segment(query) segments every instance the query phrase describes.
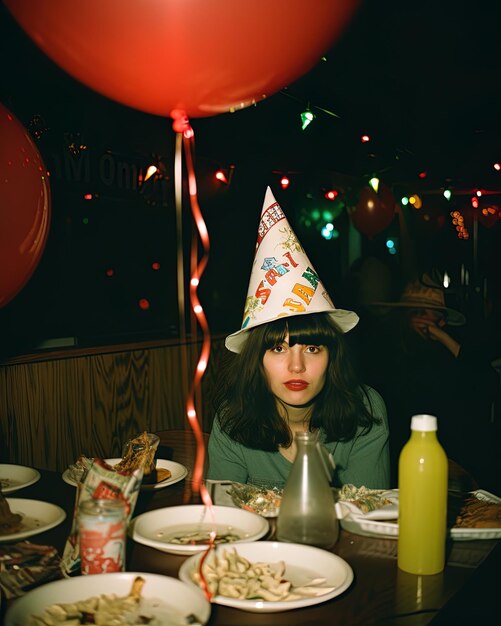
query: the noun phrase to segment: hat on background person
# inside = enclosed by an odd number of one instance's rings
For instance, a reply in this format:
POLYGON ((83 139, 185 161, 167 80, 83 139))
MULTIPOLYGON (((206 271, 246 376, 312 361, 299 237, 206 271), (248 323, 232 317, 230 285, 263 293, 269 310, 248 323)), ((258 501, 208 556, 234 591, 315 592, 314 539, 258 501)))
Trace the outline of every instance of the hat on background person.
POLYGON ((374 307, 390 308, 393 307, 437 310, 443 312, 447 324, 455 326, 464 325, 466 321, 465 316, 460 312, 445 305, 445 300, 444 289, 430 278, 426 273, 422 278, 408 283, 397 302, 371 302, 369 306, 374 307))
POLYGON ((276 320, 282 317, 325 312, 329 314, 343 332, 347 332, 355 326, 359 319, 355 312, 342 309, 336 309, 272 192, 268 186, 265 196, 258 231, 254 260, 251 272, 241 329, 226 337, 225 347, 232 352, 240 352, 247 338, 249 330, 259 325, 276 320))

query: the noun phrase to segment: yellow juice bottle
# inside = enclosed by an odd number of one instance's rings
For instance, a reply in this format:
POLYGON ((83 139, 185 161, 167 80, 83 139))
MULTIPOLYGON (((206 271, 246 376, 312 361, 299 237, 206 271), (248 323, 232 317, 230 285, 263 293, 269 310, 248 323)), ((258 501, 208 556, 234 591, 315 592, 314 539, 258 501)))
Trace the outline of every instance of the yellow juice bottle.
POLYGON ((443 570, 445 563, 445 550, 447 527, 448 462, 446 454, 437 438, 437 420, 435 416, 427 415, 414 415, 411 421, 411 437, 400 452, 398 474, 399 500, 398 568, 413 574, 425 575, 438 573, 443 570))

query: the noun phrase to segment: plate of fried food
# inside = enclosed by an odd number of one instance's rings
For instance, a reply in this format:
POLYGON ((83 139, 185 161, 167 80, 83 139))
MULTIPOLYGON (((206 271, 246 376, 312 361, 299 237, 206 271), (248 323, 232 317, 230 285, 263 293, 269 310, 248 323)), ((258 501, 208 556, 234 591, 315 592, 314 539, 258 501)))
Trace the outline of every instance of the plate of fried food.
POLYGON ((5 626, 41 626, 59 623, 70 624, 117 624, 130 625, 149 624, 149 626, 187 626, 191 624, 205 625, 210 617, 211 608, 202 591, 175 578, 157 574, 134 572, 123 572, 91 575, 64 579, 48 583, 29 592, 12 603, 5 615, 5 626))
MULTIPOLYGON (((152 489, 161 489, 174 484, 184 479, 188 473, 188 469, 183 465, 173 461, 161 459, 157 459, 155 468, 157 473, 152 476, 151 481, 144 478, 141 485, 141 489, 145 490, 152 489)), ((79 481, 81 483, 86 473, 86 467, 81 464, 80 461, 70 466, 63 472, 62 477, 65 482, 75 487, 79 481)), ((108 458, 103 460, 108 466, 118 471, 117 465, 123 459, 119 458, 108 458)))
POLYGON ((0 491, 0 542, 11 542, 26 538, 46 531, 58 525, 65 520, 66 514, 64 510, 58 506, 48 502, 28 499, 14 498, 4 498, 0 491))
MULTIPOLYGON (((459 499, 455 495, 449 494, 448 509, 448 532, 451 539, 455 541, 464 541, 486 539, 501 539, 501 498, 489 492, 480 489, 462 495, 459 499)), ((381 492, 374 495, 370 507, 364 510, 360 506, 360 502, 364 502, 368 494, 366 489, 360 499, 343 501, 340 497, 338 502, 349 510, 340 520, 341 527, 353 533, 372 537, 376 536, 396 539, 398 535, 398 490, 385 491, 381 490, 369 490, 381 492)), ((352 496, 356 498, 355 491, 352 496)))
POLYGON ((179 571, 179 579, 200 588, 207 588, 213 603, 253 612, 269 613, 306 607, 327 601, 343 593, 353 582, 353 571, 349 564, 340 557, 330 552, 308 545, 280 542, 260 541, 256 542, 236 544, 231 546, 220 544, 207 553, 193 555, 182 564, 179 571))
POLYGON ((13 492, 33 484, 40 479, 40 474, 37 470, 33 468, 15 464, 0 464, 0 490, 5 494, 13 492))
MULTIPOLYGON (((184 465, 170 460, 156 459, 156 453, 160 439, 157 434, 144 432, 130 440, 125 444, 122 457, 99 459, 116 472, 132 472, 142 467, 143 472, 141 489, 159 489, 167 487, 184 479, 188 473, 188 469, 184 465)), ((62 477, 65 482, 74 486, 83 482, 91 466, 95 459, 81 455, 78 460, 63 472, 62 477)))

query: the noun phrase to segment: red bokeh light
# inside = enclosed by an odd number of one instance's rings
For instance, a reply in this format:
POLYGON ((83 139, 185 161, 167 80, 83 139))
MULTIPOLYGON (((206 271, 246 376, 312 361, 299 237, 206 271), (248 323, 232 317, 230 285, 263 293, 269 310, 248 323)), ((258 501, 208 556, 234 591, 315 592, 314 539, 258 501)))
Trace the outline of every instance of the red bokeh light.
POLYGON ((333 200, 337 197, 338 193, 336 190, 328 190, 324 195, 326 199, 333 200))
POLYGON ((222 182, 227 184, 228 182, 227 178, 225 174, 222 170, 218 170, 215 175, 216 179, 222 182))

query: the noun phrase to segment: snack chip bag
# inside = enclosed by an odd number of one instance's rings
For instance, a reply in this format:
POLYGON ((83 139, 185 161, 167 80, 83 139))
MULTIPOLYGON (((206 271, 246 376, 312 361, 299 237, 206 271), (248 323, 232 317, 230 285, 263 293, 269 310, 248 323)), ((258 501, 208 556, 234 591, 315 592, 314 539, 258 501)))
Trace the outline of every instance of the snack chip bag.
POLYGON ((113 468, 117 471, 131 470, 143 467, 143 484, 149 484, 157 482, 156 455, 160 439, 159 436, 153 433, 144 432, 125 443, 122 455, 122 460, 113 468))
POLYGON ((78 461, 84 466, 84 478, 77 486, 72 526, 71 530, 66 542, 61 563, 63 572, 68 576, 80 573, 80 548, 78 526, 78 513, 81 502, 90 499, 120 499, 125 502, 127 514, 126 520, 128 525, 132 516, 137 500, 143 476, 143 467, 130 471, 117 471, 106 464, 103 460, 95 458, 89 458, 82 456, 78 461))

